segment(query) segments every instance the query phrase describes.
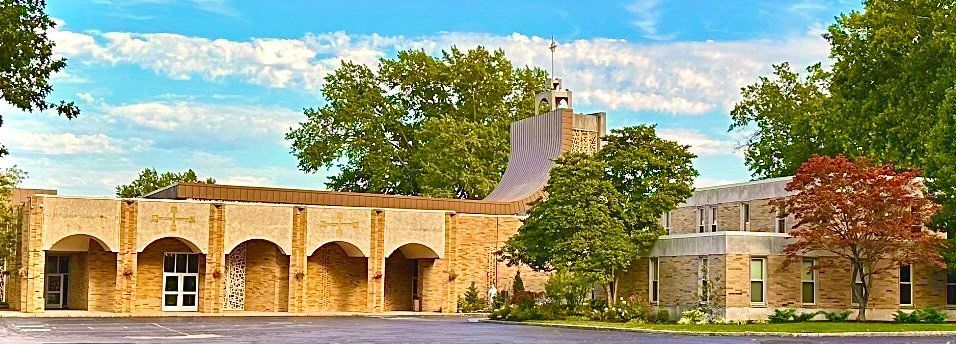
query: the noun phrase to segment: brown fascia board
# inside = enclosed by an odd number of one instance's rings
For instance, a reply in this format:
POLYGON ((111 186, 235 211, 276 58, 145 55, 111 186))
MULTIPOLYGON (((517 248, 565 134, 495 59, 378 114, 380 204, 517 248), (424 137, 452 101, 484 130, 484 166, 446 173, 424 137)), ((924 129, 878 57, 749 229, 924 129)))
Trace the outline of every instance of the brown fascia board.
POLYGON ((221 201, 272 203, 380 208, 453 211, 459 213, 480 213, 492 215, 514 215, 523 214, 527 209, 527 203, 523 200, 512 202, 500 202, 476 200, 434 198, 429 197, 376 194, 299 189, 193 183, 177 183, 149 194, 144 198, 159 199, 187 199, 221 201))

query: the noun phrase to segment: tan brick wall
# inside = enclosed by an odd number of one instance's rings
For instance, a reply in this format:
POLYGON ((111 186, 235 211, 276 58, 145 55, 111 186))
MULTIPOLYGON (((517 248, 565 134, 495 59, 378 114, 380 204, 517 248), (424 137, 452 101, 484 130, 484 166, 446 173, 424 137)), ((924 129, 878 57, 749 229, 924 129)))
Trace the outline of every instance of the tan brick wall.
POLYGON ((87 252, 75 252, 73 253, 54 253, 59 256, 67 256, 70 260, 68 293, 65 306, 69 309, 86 310, 87 308, 88 289, 87 252))
MULTIPOLYGON (((717 205, 718 209, 718 231, 737 231, 741 230, 740 203, 725 203, 717 205)), ((707 207, 705 207, 709 217, 711 210, 707 207)), ((708 225, 709 227, 710 220, 708 220, 708 225)), ((709 232, 710 227, 706 228, 709 232)))
MULTIPOLYGON (((624 273, 618 276, 618 297, 636 301, 642 303, 649 303, 649 258, 640 258, 632 264, 632 266, 624 273)), ((658 289, 662 289, 660 286, 658 289)))
POLYGON ((759 232, 775 232, 776 208, 769 204, 770 200, 756 200, 749 202, 751 206, 750 223, 750 231, 759 232))
MULTIPOLYGON (((532 271, 529 267, 521 265, 508 267, 505 262, 497 262, 497 280, 498 290, 510 290, 513 284, 514 278, 519 271, 526 291, 541 292, 550 276, 550 273, 532 271)), ((520 219, 513 217, 500 217, 498 220, 498 240, 497 247, 502 247, 511 236, 515 234, 522 223, 520 219)))
POLYGON ((725 271, 726 275, 725 289, 726 297, 726 307, 750 307, 750 280, 749 273, 750 255, 735 255, 725 255, 726 263, 725 271))
POLYGON ((310 312, 325 311, 366 311, 367 303, 367 257, 349 257, 339 245, 334 243, 328 243, 317 250, 308 259, 306 310, 310 312))
POLYGON ((922 308, 928 306, 933 306, 937 308, 944 308, 946 305, 946 271, 929 265, 921 264, 914 264, 913 271, 913 280, 914 284, 913 289, 914 296, 913 297, 914 307, 922 308))
POLYGON ((660 301, 662 305, 670 306, 693 307, 698 306, 698 279, 697 275, 698 263, 696 256, 683 256, 681 257, 659 257, 660 301))
POLYGON ((443 293, 446 284, 455 283, 448 281, 447 268, 447 260, 443 259, 419 259, 420 290, 422 301, 422 311, 432 312, 443 311, 446 304, 443 293))
MULTIPOLYGON (((137 256, 135 300, 134 306, 135 311, 162 311, 163 264, 165 253, 170 252, 191 252, 189 247, 180 240, 173 238, 162 238, 150 244, 137 256)), ((204 285, 205 255, 199 254, 199 286, 204 285)), ((199 299, 200 305, 201 308, 203 300, 199 299)))
POLYGON ((414 260, 408 259, 402 254, 401 250, 397 250, 385 259, 384 288, 385 288, 384 307, 385 311, 407 311, 413 309, 413 278, 417 273, 414 260))
POLYGON ((117 257, 116 253, 106 251, 95 242, 91 242, 89 252, 87 253, 88 289, 87 309, 91 311, 113 311, 116 281, 116 275, 117 257))
POLYGON ((672 211, 671 220, 672 221, 671 234, 680 234, 697 233, 698 229, 696 207, 683 207, 672 211))
POLYGON ((281 312, 288 310, 289 281, 289 257, 281 252, 278 246, 270 242, 262 240, 251 240, 246 242, 246 266, 245 297, 244 310, 249 311, 281 312))
POLYGON ((801 273, 802 267, 802 260, 788 261, 787 257, 783 255, 772 255, 766 257, 767 261, 767 288, 766 295, 768 307, 778 307, 795 308, 802 307, 802 289, 801 291, 802 279, 801 273))

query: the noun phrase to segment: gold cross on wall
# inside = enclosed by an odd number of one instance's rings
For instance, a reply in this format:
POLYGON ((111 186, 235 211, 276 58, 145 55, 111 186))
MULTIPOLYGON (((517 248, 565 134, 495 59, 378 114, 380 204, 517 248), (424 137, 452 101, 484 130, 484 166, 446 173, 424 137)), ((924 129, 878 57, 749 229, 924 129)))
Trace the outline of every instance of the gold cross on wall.
POLYGON ((176 224, 178 220, 182 220, 191 223, 195 223, 196 220, 194 216, 184 217, 177 217, 177 212, 178 210, 176 206, 170 206, 171 215, 167 217, 162 217, 158 215, 152 215, 151 221, 155 223, 159 222, 161 220, 167 220, 171 222, 170 230, 174 232, 177 230, 176 224))
POLYGON ((344 212, 339 211, 335 217, 337 222, 332 222, 320 221, 320 227, 334 227, 336 232, 337 237, 342 237, 343 226, 347 226, 350 227, 359 225, 359 222, 345 222, 344 212))

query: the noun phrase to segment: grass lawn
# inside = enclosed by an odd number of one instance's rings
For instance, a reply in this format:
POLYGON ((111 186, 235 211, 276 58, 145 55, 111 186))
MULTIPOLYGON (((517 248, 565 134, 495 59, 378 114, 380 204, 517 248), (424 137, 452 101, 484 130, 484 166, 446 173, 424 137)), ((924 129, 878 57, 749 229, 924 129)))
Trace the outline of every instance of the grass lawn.
POLYGON ((829 333, 852 332, 893 332, 916 331, 956 331, 956 323, 936 324, 907 324, 876 322, 819 322, 766 324, 708 324, 698 325, 615 323, 592 321, 558 321, 531 321, 535 323, 573 325, 614 328, 621 328, 699 332, 769 332, 792 333, 829 333))

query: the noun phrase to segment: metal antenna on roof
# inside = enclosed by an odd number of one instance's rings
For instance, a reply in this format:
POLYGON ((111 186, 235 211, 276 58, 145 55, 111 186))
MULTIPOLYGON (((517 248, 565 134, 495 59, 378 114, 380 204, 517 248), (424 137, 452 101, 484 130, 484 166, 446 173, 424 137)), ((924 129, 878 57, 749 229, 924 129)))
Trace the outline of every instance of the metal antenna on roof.
POLYGON ((549 48, 551 52, 551 78, 553 79, 555 78, 554 57, 554 53, 557 47, 557 44, 555 40, 553 35, 551 38, 551 43, 549 47, 549 48))

